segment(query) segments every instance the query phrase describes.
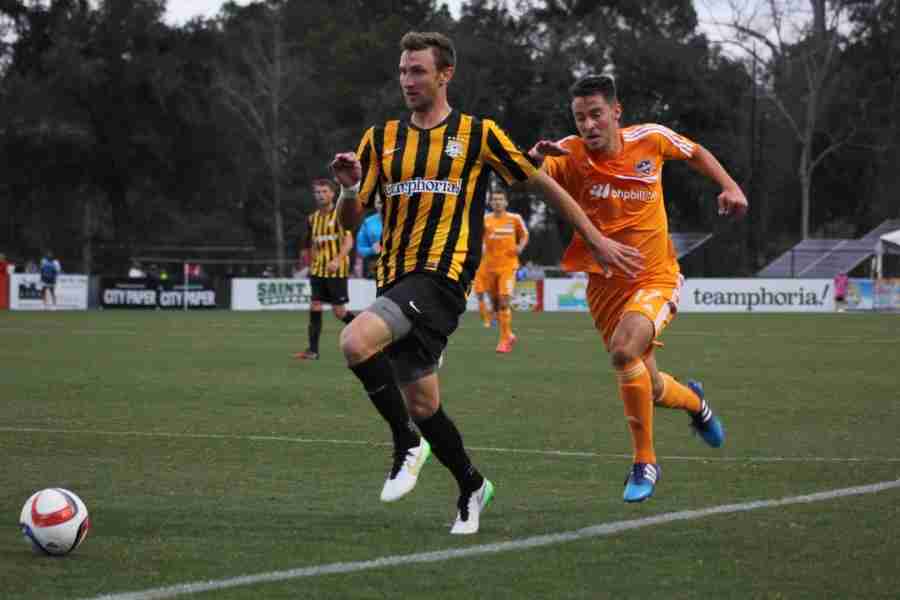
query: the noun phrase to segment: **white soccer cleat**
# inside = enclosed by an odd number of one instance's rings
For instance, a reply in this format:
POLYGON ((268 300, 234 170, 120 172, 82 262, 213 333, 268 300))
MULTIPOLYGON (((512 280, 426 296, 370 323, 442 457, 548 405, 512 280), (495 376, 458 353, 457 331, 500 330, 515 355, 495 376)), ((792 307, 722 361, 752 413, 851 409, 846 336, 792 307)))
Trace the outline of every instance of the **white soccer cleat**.
POLYGON ((458 504, 459 510, 455 521, 451 529, 450 533, 456 535, 467 535, 477 533, 479 529, 479 521, 481 512, 483 512, 491 502, 494 496, 494 486, 489 480, 485 479, 481 487, 473 493, 461 495, 458 504))
POLYGON ((380 498, 384 502, 392 502, 401 498, 413 490, 416 484, 421 469, 428 459, 431 453, 430 444, 421 436, 419 445, 403 450, 395 450, 394 463, 382 490, 380 498))

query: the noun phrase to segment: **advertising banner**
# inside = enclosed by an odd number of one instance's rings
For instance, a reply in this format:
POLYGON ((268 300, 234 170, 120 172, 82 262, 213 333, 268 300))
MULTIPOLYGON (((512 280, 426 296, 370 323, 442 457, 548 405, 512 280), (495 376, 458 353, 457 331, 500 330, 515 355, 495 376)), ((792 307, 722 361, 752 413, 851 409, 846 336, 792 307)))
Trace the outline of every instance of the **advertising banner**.
POLYGON ((115 309, 159 309, 170 310, 179 309, 184 310, 185 297, 188 309, 211 309, 217 307, 215 290, 205 281, 192 282, 185 286, 183 282, 163 281, 146 278, 135 279, 127 278, 102 278, 100 289, 100 304, 102 308, 115 309))
MULTIPOLYGON (((525 280, 516 282, 515 287, 511 301, 511 307, 514 311, 535 312, 540 312, 544 310, 544 280, 525 280)), ((467 298, 467 311, 478 311, 478 304, 477 295, 472 291, 467 298)))
POLYGON ((900 310, 900 279, 894 278, 889 278, 885 279, 879 279, 874 282, 874 303, 874 310, 896 311, 900 310))
MULTIPOLYGON (((232 310, 309 310, 311 290, 309 279, 264 278, 266 279, 232 279, 232 310)), ((355 311, 363 310, 374 302, 376 295, 376 286, 374 280, 362 279, 350 279, 348 283, 349 309, 355 311)), ((324 305, 329 310, 330 305, 324 305)))
POLYGON ((794 312, 835 312, 835 304, 832 279, 688 279, 682 289, 678 310, 682 312, 775 312, 779 313, 794 312))
POLYGON ((846 308, 849 310, 871 310, 875 307, 874 294, 874 282, 870 279, 859 279, 853 278, 848 281, 845 299, 846 299, 846 308))
MULTIPOLYGON (((688 279, 681 289, 679 307, 680 312, 834 312, 835 304, 832 279, 688 279)), ((544 279, 544 311, 588 311, 586 296, 587 279, 572 278, 568 279, 544 279)))
MULTIPOLYGON (((40 279, 40 274, 10 274, 10 310, 46 310, 44 304, 42 295, 44 286, 40 279)), ((50 306, 48 310, 86 310, 88 301, 88 277, 84 275, 76 275, 60 274, 55 285, 56 304, 50 306)))
POLYGON ((543 292, 544 300, 544 311, 550 311, 587 312, 588 308, 586 296, 587 278, 566 278, 564 279, 545 279, 543 292))

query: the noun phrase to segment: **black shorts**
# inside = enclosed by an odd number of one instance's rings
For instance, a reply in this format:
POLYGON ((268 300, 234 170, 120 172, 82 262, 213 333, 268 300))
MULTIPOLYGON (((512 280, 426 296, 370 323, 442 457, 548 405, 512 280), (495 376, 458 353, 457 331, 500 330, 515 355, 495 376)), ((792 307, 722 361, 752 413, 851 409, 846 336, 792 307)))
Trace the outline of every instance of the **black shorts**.
POLYGON ((427 369, 437 365, 451 335, 458 327, 460 317, 466 309, 466 297, 459 284, 442 276, 416 272, 404 276, 378 292, 378 296, 385 296, 397 304, 412 323, 412 328, 408 334, 388 347, 387 354, 393 361, 401 361, 411 367, 427 369))
POLYGON ((311 300, 315 302, 320 302, 335 305, 342 305, 347 304, 349 300, 348 289, 348 282, 347 278, 339 277, 324 277, 310 276, 311 294, 311 300))

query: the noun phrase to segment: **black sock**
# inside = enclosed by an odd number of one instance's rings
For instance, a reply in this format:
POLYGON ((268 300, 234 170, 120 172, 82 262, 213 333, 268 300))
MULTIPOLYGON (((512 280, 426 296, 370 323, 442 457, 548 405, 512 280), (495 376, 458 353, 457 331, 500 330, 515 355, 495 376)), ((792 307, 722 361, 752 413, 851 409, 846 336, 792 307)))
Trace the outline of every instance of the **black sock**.
POLYGON ((319 350, 319 342, 322 329, 322 315, 321 311, 311 311, 310 313, 308 330, 309 340, 309 350, 314 353, 318 354, 319 350))
POLYGON ((350 368, 362 383, 375 407, 391 428, 395 448, 408 448, 419 444, 419 436, 414 430, 401 392, 395 381, 390 361, 383 352, 379 352, 368 359, 350 368))
POLYGON ((343 318, 341 320, 346 324, 348 324, 355 318, 356 314, 348 310, 345 314, 343 318))
POLYGON ((459 431, 451 419, 444 412, 440 406, 437 411, 430 418, 416 422, 422 434, 430 444, 434 454, 444 466, 448 468, 458 482, 461 492, 473 492, 483 485, 484 478, 472 464, 463 446, 463 441, 459 431))

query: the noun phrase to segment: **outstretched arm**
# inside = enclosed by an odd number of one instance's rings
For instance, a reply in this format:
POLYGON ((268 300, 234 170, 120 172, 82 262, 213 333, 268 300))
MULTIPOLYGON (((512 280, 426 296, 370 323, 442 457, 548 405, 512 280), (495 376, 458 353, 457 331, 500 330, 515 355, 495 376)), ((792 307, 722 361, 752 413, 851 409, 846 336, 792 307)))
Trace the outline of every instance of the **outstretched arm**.
POLYGON ((739 219, 745 215, 748 209, 748 202, 742 190, 711 152, 698 144, 694 156, 686 161, 694 170, 705 175, 719 185, 722 190, 718 197, 718 215, 727 216, 732 215, 739 219))

